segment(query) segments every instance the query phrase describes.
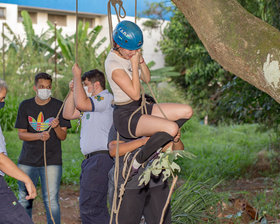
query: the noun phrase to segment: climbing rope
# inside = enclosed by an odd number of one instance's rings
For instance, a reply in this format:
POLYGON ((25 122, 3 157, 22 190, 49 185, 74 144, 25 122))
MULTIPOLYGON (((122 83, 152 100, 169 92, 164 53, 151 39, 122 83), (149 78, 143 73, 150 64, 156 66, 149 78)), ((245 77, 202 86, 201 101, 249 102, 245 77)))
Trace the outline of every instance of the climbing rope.
POLYGON ((121 17, 122 19, 126 17, 126 12, 123 6, 123 4, 122 0, 109 0, 107 4, 108 23, 109 25, 109 33, 111 48, 113 47, 112 32, 113 28, 112 23, 111 6, 112 4, 113 8, 114 6, 115 12, 119 23, 121 17), (119 6, 118 11, 117 8, 117 3, 119 6), (121 15, 121 10, 123 11, 123 15, 121 15))
MULTIPOLYGON (((117 224, 118 224, 118 215, 122 200, 125 191, 125 187, 129 178, 132 167, 133 161, 139 152, 135 153, 132 160, 125 178, 125 171, 127 167, 127 160, 130 154, 126 154, 124 158, 124 165, 122 175, 125 180, 123 184, 121 185, 120 190, 118 206, 117 205, 117 192, 119 172, 119 132, 117 132, 117 145, 115 162, 114 179, 114 193, 112 206, 111 213, 110 224, 112 223, 113 216, 114 212, 116 215, 115 219, 117 224)), ((111 7, 111 3, 115 9, 117 17, 119 23, 121 18, 125 18, 126 12, 124 8, 123 9, 123 4, 122 0, 109 0, 107 6, 108 13, 109 33, 111 48, 113 48, 113 34, 112 36, 113 29, 112 24, 111 7), (116 4, 120 5, 119 6, 119 10, 117 10, 116 4), (124 16, 121 15, 121 9, 124 13, 124 16)), ((141 109, 141 114, 147 114, 146 99, 144 93, 143 87, 140 83, 141 87, 141 104, 131 115, 128 122, 128 130, 131 137, 136 138, 138 136, 133 135, 131 131, 131 121, 134 115, 141 109)), ((177 174, 173 179, 169 194, 162 212, 160 223, 161 224, 163 223, 165 212, 167 208, 173 191, 178 178, 177 174)), ((149 83, 145 81, 145 78, 143 74, 143 80, 147 85, 151 94, 155 101, 158 107, 165 119, 168 119, 157 100, 153 91, 149 83)), ((135 0, 135 24, 137 20, 137 0, 135 0)))
POLYGON ((76 28, 75 43, 75 63, 78 63, 78 0, 76 0, 76 13, 75 11, 76 19, 76 28))
MULTIPOLYGON (((51 209, 50 194, 48 182, 47 164, 46 153, 46 141, 44 141, 44 162, 45 174, 46 184, 48 199, 48 206, 51 218, 51 219, 53 222, 53 224, 55 224, 55 223, 51 209)), ((69 92, 64 100, 62 105, 59 110, 57 114, 56 119, 58 119, 60 115, 65 103, 67 98, 68 98, 69 92)), ((52 128, 51 126, 48 130, 48 132, 49 134, 52 128)))
MULTIPOLYGON (((55 224, 55 223, 51 209, 50 193, 49 189, 48 180, 47 165, 46 148, 46 141, 44 141, 44 161, 45 175, 47 192, 48 200, 48 207, 52 222, 55 224)), ((78 63, 78 0, 76 0, 76 32, 75 49, 75 63, 78 63)), ((58 119, 61 113, 66 101, 68 97, 70 92, 68 92, 68 93, 63 102, 63 103, 60 108, 57 114, 56 119, 58 119)), ((48 131, 49 134, 52 128, 51 126, 48 131)), ((56 29, 55 31, 55 36, 56 34, 56 29)))

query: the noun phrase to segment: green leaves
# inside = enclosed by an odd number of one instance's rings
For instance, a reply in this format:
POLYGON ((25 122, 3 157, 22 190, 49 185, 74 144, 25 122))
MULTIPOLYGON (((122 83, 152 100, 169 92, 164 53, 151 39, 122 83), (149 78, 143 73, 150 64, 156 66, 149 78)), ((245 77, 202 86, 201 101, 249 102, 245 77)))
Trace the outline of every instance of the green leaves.
POLYGON ((214 210, 217 206, 218 202, 221 198, 221 196, 212 190, 218 185, 210 179, 203 181, 199 178, 194 181, 191 181, 191 176, 182 186, 175 190, 171 201, 172 207, 172 223, 176 224, 187 223, 204 223, 204 221, 208 223, 214 223, 215 217, 214 218, 215 213, 210 209, 214 210))
POLYGON ((22 24, 23 23, 27 39, 27 43, 28 45, 32 45, 33 43, 33 39, 35 35, 35 33, 32 25, 32 21, 27 11, 23 10, 21 13, 23 20, 22 24))
MULTIPOLYGON (((62 28, 56 28, 56 34, 54 24, 48 22, 49 28, 39 35, 35 34, 30 16, 27 11, 22 11, 23 24, 25 35, 17 36, 9 25, 4 23, 5 29, 4 37, 5 43, 4 47, 5 53, 5 68, 6 80, 9 86, 9 95, 22 96, 21 99, 33 96, 34 92, 32 88, 34 81, 34 76, 39 72, 46 72, 53 76, 55 72, 55 51, 57 54, 57 76, 54 77, 54 87, 53 96, 62 100, 68 91, 68 83, 72 77, 71 68, 75 61, 75 34, 70 36, 65 35, 62 28), (55 33, 58 45, 54 49, 55 33)), ((81 21, 78 26, 78 61, 83 72, 90 70, 94 68, 104 71, 104 64, 109 48, 104 45, 106 38, 104 37, 97 41, 103 26, 97 26, 90 30, 89 23, 83 24, 81 21), (100 50, 100 46, 104 46, 104 50, 100 50)), ((3 61, 0 61, 0 66, 2 66, 3 61)))
POLYGON ((139 178, 139 186, 143 185, 142 184, 146 185, 150 182, 151 175, 158 176, 161 172, 163 175, 163 181, 164 181, 172 175, 174 178, 174 173, 176 172, 180 172, 181 168, 180 167, 175 161, 178 157, 188 158, 189 159, 193 159, 195 156, 191 153, 184 150, 173 151, 171 150, 173 149, 169 148, 164 153, 160 153, 158 157, 159 158, 154 159, 151 164, 148 165, 145 170, 139 178))

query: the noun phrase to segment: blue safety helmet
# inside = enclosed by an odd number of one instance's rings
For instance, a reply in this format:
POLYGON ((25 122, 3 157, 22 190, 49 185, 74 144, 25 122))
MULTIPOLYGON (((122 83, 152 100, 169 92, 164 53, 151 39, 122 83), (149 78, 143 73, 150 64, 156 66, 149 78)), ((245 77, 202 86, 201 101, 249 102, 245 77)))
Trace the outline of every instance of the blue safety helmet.
POLYGON ((113 40, 121 47, 125 49, 132 50, 136 50, 142 47, 143 43, 143 34, 141 30, 138 25, 132 22, 124 20, 119 23, 118 24, 115 28, 113 32, 113 40))

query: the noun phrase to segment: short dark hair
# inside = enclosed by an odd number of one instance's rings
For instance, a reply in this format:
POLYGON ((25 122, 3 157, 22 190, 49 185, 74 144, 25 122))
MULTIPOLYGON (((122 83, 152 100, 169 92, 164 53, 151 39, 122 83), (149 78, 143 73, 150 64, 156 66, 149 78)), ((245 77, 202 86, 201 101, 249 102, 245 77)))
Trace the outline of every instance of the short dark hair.
POLYGON ((104 73, 98 70, 99 69, 94 69, 89 71, 88 71, 83 74, 82 76, 82 80, 83 82, 87 79, 92 83, 96 83, 94 82, 99 81, 100 84, 103 89, 104 90, 106 86, 105 78, 104 73))
POLYGON ((36 73, 35 80, 35 84, 36 86, 40 78, 41 79, 50 80, 52 83, 52 79, 51 75, 50 75, 46 73, 38 73, 37 75, 36 73))

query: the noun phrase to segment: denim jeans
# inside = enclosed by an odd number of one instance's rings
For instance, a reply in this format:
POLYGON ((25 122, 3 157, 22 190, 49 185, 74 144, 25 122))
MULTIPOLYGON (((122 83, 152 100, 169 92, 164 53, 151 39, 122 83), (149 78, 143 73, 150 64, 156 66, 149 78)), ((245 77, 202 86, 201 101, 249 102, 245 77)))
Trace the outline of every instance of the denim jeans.
MULTIPOLYGON (((48 165, 47 168, 48 178, 48 182, 50 194, 50 201, 51 209, 55 224, 60 224, 60 215, 59 194, 60 184, 62 173, 62 165, 48 165)), ((36 187, 40 176, 43 199, 46 211, 47 217, 47 224, 53 224, 50 214, 49 209, 49 204, 47 191, 46 184, 45 171, 45 167, 36 167, 19 164, 18 163, 18 167, 26 173, 32 180, 36 187)), ((19 187, 19 202, 25 209, 32 219, 32 212, 33 200, 26 200, 25 198, 27 194, 26 188, 24 183, 19 181, 18 183, 19 187)))

